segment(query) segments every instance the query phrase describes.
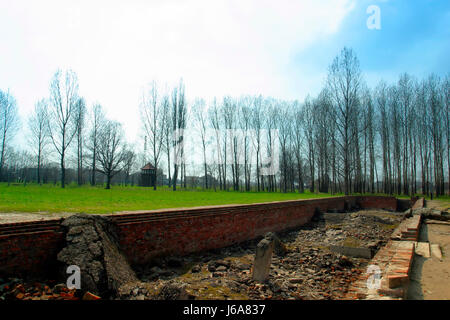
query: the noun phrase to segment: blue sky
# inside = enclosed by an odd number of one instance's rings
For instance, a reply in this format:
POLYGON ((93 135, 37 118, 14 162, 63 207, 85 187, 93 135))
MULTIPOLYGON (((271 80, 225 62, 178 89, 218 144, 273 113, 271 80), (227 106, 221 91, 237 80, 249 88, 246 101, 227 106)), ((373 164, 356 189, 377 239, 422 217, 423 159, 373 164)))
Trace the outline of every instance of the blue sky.
MULTIPOLYGON (((354 49, 360 61, 362 70, 369 85, 374 86, 381 79, 391 82, 396 82, 401 72, 407 72, 420 78, 428 76, 432 72, 443 76, 450 71, 450 2, 435 0, 391 0, 389 1, 362 1, 358 2, 342 23, 341 27, 337 33, 330 37, 316 42, 306 49, 296 53, 291 62, 292 72, 297 74, 303 69, 312 74, 319 72, 325 78, 328 66, 339 51, 345 46, 350 47, 354 49), (381 12, 381 30, 369 30, 366 26, 366 21, 369 16, 366 12, 367 7, 372 4, 379 5, 381 12)), ((314 87, 314 93, 318 89, 314 87)))
POLYGON ((421 78, 433 72, 443 76, 450 71, 450 2, 446 0, 371 0, 367 1, 343 0, 279 0, 250 0, 246 1, 228 0, 157 1, 153 0, 107 1, 64 1, 42 0, 38 1, 0 0, 0 88, 11 92, 17 99, 21 117, 27 117, 38 99, 48 96, 49 81, 57 68, 71 68, 79 75, 80 91, 90 105, 97 101, 104 106, 109 116, 124 123, 129 141, 139 138, 139 99, 146 84, 153 80, 171 84, 183 76, 188 98, 247 94, 260 94, 288 99, 303 99, 307 94, 316 95, 322 88, 329 64, 344 46, 353 48, 358 56, 365 78, 370 86, 374 86, 379 80, 396 81, 400 73, 407 72, 421 78), (378 5, 381 11, 381 30, 369 30, 365 24, 369 16, 365 11, 369 5, 378 5))

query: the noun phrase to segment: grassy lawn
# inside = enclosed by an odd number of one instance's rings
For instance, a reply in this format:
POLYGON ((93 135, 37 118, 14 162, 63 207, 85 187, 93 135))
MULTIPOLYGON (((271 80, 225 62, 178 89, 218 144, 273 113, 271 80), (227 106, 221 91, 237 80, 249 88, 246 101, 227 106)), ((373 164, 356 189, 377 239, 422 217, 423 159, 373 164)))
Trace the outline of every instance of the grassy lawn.
MULTIPOLYGON (((148 210, 167 208, 192 207, 213 205, 234 204, 244 204, 325 197, 331 197, 331 194, 305 192, 304 194, 294 193, 242 192, 205 190, 186 190, 180 189, 175 192, 166 187, 162 187, 155 191, 152 188, 113 186, 111 190, 106 190, 100 186, 96 187, 69 185, 64 189, 54 185, 18 184, 13 184, 9 186, 5 183, 0 183, 0 212, 28 212, 57 213, 62 212, 109 213, 121 211, 148 210)), ((450 197, 446 196, 438 199, 449 201, 450 197)), ((397 196, 401 198, 409 198, 406 196, 397 196)))
POLYGON ((0 183, 0 212, 47 212, 51 213, 62 212, 107 213, 120 211, 147 210, 166 208, 189 207, 230 204, 243 204, 313 198, 330 197, 330 194, 316 194, 307 192, 303 194, 293 193, 239 192, 227 191, 186 191, 181 189, 174 192, 166 187, 155 191, 151 188, 113 186, 111 190, 106 190, 102 187, 79 186, 69 185, 65 189, 52 185, 34 185, 30 184, 26 186, 19 184, 9 186, 5 183, 0 183))

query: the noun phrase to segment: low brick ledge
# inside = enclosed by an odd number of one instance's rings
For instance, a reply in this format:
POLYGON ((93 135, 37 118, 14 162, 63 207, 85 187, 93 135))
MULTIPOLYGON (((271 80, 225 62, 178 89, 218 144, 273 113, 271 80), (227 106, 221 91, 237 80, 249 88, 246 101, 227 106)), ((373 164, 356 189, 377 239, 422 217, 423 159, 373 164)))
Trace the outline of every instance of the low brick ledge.
POLYGON ((389 201, 398 200, 394 197, 384 196, 337 196, 333 197, 279 201, 262 203, 246 204, 233 204, 213 206, 209 206, 186 208, 180 208, 136 211, 124 212, 108 215, 113 221, 119 224, 125 223, 142 222, 148 222, 154 220, 161 220, 185 217, 198 217, 207 215, 212 216, 224 214, 241 213, 248 211, 268 211, 278 209, 294 207, 300 205, 313 206, 318 209, 320 205, 325 205, 328 210, 337 209, 341 206, 348 204, 366 209, 374 208, 379 209, 396 210, 396 206, 384 206, 378 207, 369 205, 363 206, 362 203, 368 199, 372 200, 391 200, 389 201))
MULTIPOLYGON (((362 273, 354 283, 350 287, 346 299, 381 300, 406 299, 409 282, 409 277, 414 257, 415 249, 415 244, 418 239, 421 223, 421 215, 415 215, 402 221, 392 234, 391 238, 386 245, 379 250, 375 256, 369 263, 369 265, 375 265, 379 267, 381 272, 381 281, 379 289, 369 289, 367 285, 367 280, 370 275, 366 272, 362 273)), ((424 207, 424 199, 420 198, 414 203, 413 208, 418 209, 424 207)))
MULTIPOLYGON (((183 208, 177 208, 133 211, 107 214, 102 214, 102 216, 109 217, 116 223, 138 222, 166 219, 212 215, 228 214, 235 212, 241 213, 249 210, 268 211, 278 209, 293 207, 300 205, 326 205, 328 210, 336 209, 341 205, 346 203, 355 206, 363 207, 365 209, 369 209, 373 207, 370 204, 366 206, 361 205, 362 201, 372 200, 370 201, 379 200, 379 201, 388 200, 392 201, 396 198, 387 196, 338 196, 332 197, 268 202, 248 204, 233 204, 183 208)), ((0 234, 3 230, 26 229, 30 230, 50 226, 55 227, 60 225, 64 218, 56 218, 44 220, 7 223, 0 223, 0 234)), ((397 209, 390 206, 383 206, 379 207, 375 206, 373 208, 392 210, 397 209)))
MULTIPOLYGON (((307 223, 317 210, 321 212, 356 208, 397 210, 397 198, 382 196, 341 196, 333 197, 250 204, 227 205, 191 208, 180 208, 102 215, 110 218, 118 227, 119 241, 129 260, 134 263, 145 263, 157 255, 173 251, 183 254, 222 247, 227 245, 252 239, 269 231, 280 231, 307 223), (190 229, 194 224, 197 229, 190 229), (249 222, 249 228, 244 224, 249 222), (219 232, 214 232, 217 226, 219 232), (187 232, 178 230, 179 227, 187 232)), ((48 220, 30 221, 0 224, 0 273, 13 274, 19 271, 23 273, 42 272, 53 262, 64 241, 63 217, 48 220)))
POLYGON ((34 232, 60 231, 62 231, 61 223, 63 220, 63 218, 59 218, 57 219, 44 220, 34 221, 18 222, 12 223, 0 224, 0 236, 13 235, 34 232))

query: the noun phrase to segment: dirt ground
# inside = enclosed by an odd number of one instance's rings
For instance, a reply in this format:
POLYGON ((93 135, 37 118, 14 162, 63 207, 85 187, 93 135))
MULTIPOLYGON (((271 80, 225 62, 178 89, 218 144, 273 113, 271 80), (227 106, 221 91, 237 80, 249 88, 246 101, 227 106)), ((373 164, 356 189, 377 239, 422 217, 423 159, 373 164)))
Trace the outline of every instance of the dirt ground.
POLYGON ((426 200, 426 207, 429 208, 433 208, 442 211, 450 211, 450 201, 438 200, 426 200))
MULTIPOLYGON (((426 220, 422 225, 419 237, 419 241, 424 242, 428 242, 431 244, 439 244, 442 254, 442 261, 432 255, 428 258, 416 255, 414 261, 409 292, 408 299, 421 300, 450 300, 450 224, 441 223, 440 221, 426 220)), ((449 209, 449 204, 441 201, 426 201, 426 207, 434 208, 438 210, 445 211, 449 209)))
POLYGON ((421 234, 421 241, 426 241, 425 238, 432 244, 439 244, 442 252, 442 261, 432 255, 427 259, 416 255, 415 264, 419 268, 418 276, 413 280, 417 281, 416 288, 409 297, 411 299, 438 300, 450 300, 450 225, 430 224, 425 223, 422 227, 421 234))

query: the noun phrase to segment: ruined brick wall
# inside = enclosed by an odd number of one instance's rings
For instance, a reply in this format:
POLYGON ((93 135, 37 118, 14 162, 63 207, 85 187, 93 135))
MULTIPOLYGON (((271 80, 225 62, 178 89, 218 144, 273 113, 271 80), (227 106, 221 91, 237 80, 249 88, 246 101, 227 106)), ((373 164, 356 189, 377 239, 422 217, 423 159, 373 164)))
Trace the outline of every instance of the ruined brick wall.
POLYGON ((60 225, 62 219, 54 219, 56 220, 4 224, 0 224, 0 278, 4 275, 11 275, 24 277, 38 275, 43 276, 53 272, 56 261, 56 255, 62 248, 64 236, 63 231, 60 225))
POLYGON ((363 208, 375 208, 397 210, 397 200, 392 197, 353 197, 324 198, 320 199, 289 201, 260 204, 200 208, 194 209, 146 212, 135 214, 118 215, 113 217, 118 227, 120 243, 129 260, 133 264, 143 264, 149 262, 155 257, 171 254, 180 255, 203 250, 223 247, 261 236, 270 231, 276 232, 300 226, 308 222, 317 210, 323 212, 334 210, 342 211, 356 207, 363 208))
POLYGON ((146 263, 155 257, 170 254, 182 254, 209 249, 218 248, 258 237, 270 231, 279 231, 303 225, 311 219, 316 209, 319 208, 324 211, 334 209, 343 210, 345 201, 341 198, 329 198, 317 200, 281 202, 274 203, 246 205, 211 207, 203 208, 161 212, 133 214, 128 214, 112 217, 118 226, 120 243, 130 262, 134 264, 146 263))
MULTIPOLYGON (((109 216, 116 224, 121 248, 132 264, 144 264, 156 257, 171 254, 181 255, 203 250, 218 248, 258 237, 270 231, 279 231, 300 226, 308 222, 316 211, 326 212, 332 210, 342 211, 346 208, 358 207, 363 208, 378 208, 396 210, 398 201, 392 197, 365 197, 353 196, 279 202, 245 205, 232 205, 183 209, 147 211, 114 215, 109 216)), ((51 270, 51 266, 56 260, 56 255, 64 245, 64 236, 60 220, 54 220, 0 225, 0 276, 7 274, 42 274, 51 270)))
POLYGON ((382 209, 388 209, 394 211, 398 210, 397 209, 398 202, 395 197, 379 196, 373 197, 375 196, 356 196, 358 197, 354 197, 361 208, 382 209))

